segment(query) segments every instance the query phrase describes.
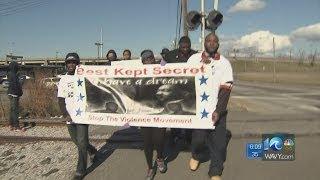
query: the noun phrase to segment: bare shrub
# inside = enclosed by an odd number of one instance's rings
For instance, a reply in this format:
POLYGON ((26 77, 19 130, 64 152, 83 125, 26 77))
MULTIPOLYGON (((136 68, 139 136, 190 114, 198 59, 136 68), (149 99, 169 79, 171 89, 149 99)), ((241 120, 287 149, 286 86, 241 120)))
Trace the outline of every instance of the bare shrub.
POLYGON ((57 95, 57 87, 53 86, 47 86, 43 80, 46 76, 45 77, 45 73, 41 72, 43 73, 38 73, 35 79, 27 81, 24 85, 24 94, 21 99, 21 103, 22 111, 27 114, 31 117, 38 118, 42 118, 55 116, 60 115, 60 111, 58 106, 57 95))

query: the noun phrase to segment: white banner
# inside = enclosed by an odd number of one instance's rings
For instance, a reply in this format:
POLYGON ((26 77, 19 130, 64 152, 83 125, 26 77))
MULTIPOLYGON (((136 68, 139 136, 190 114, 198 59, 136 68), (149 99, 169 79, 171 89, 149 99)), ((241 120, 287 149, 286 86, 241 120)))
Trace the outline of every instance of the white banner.
POLYGON ((133 126, 158 127, 186 128, 203 129, 213 129, 214 127, 210 116, 215 109, 212 104, 216 104, 219 85, 215 85, 216 77, 212 75, 212 71, 211 67, 202 65, 192 66, 186 63, 182 64, 168 64, 161 66, 157 64, 153 65, 143 65, 136 63, 129 64, 124 65, 120 64, 109 66, 91 66, 81 65, 77 67, 75 75, 75 91, 74 101, 76 102, 70 114, 76 123, 118 126, 128 125, 133 126))

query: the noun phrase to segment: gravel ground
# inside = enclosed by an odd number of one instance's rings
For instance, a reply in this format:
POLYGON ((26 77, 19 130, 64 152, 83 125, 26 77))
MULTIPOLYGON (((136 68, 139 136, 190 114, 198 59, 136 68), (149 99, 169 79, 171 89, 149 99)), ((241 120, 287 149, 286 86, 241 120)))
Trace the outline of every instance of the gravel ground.
MULTIPOLYGON (((30 179, 70 179, 72 176, 76 168, 77 158, 77 153, 76 146, 71 142, 57 142, 49 141, 45 142, 16 144, 10 143, 0 144, 0 180, 15 179, 21 180, 30 179)), ((37 126, 29 129, 25 132, 21 132, 9 131, 8 127, 0 127, 0 134, 4 136, 26 136, 49 137, 70 137, 66 126, 50 127, 37 126)), ((89 126, 89 130, 90 138, 103 139, 109 138, 111 133, 104 130, 105 127, 89 126), (100 127, 100 133, 95 133, 95 131, 99 130, 100 127)), ((104 143, 99 143, 92 143, 98 150, 104 143)))
MULTIPOLYGON (((0 179, 4 180, 11 179, 28 179, 32 180, 37 179, 70 179, 75 171, 77 159, 77 153, 75 145, 71 142, 37 142, 39 143, 17 144, 8 143, 0 145, 0 179)), ((98 143, 92 145, 99 148, 104 144, 98 143)))
MULTIPOLYGON (((70 137, 66 126, 61 126, 53 127, 55 126, 49 127, 40 126, 37 126, 27 129, 27 131, 23 132, 10 131, 8 128, 9 127, 0 127, 0 134, 4 136, 28 136, 47 137, 70 137)), ((90 138, 98 138, 105 139, 110 137, 110 133, 113 133, 111 132, 107 132, 98 134, 94 132, 97 127, 98 126, 89 126, 89 130, 90 138)))

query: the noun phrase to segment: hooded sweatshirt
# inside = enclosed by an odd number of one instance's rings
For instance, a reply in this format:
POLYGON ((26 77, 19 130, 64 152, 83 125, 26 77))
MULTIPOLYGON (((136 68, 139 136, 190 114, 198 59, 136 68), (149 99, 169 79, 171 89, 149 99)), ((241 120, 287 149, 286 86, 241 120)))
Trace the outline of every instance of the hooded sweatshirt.
POLYGON ((18 70, 19 66, 17 62, 13 61, 9 64, 8 77, 9 85, 7 93, 12 96, 17 97, 18 97, 22 96, 23 92, 22 93, 22 88, 17 75, 18 70))

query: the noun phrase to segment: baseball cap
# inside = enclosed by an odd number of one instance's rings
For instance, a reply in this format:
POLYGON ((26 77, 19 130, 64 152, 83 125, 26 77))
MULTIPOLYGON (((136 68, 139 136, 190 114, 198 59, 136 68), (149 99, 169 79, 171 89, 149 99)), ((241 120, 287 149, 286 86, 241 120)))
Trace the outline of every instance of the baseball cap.
POLYGON ((165 54, 169 52, 169 49, 165 48, 163 48, 160 54, 165 54))
POLYGON ((141 58, 142 60, 145 59, 152 57, 154 57, 154 55, 152 51, 148 49, 141 52, 141 58))
POLYGON ((78 54, 73 52, 74 53, 69 53, 66 55, 65 62, 71 61, 75 61, 79 64, 80 63, 80 59, 78 54))

